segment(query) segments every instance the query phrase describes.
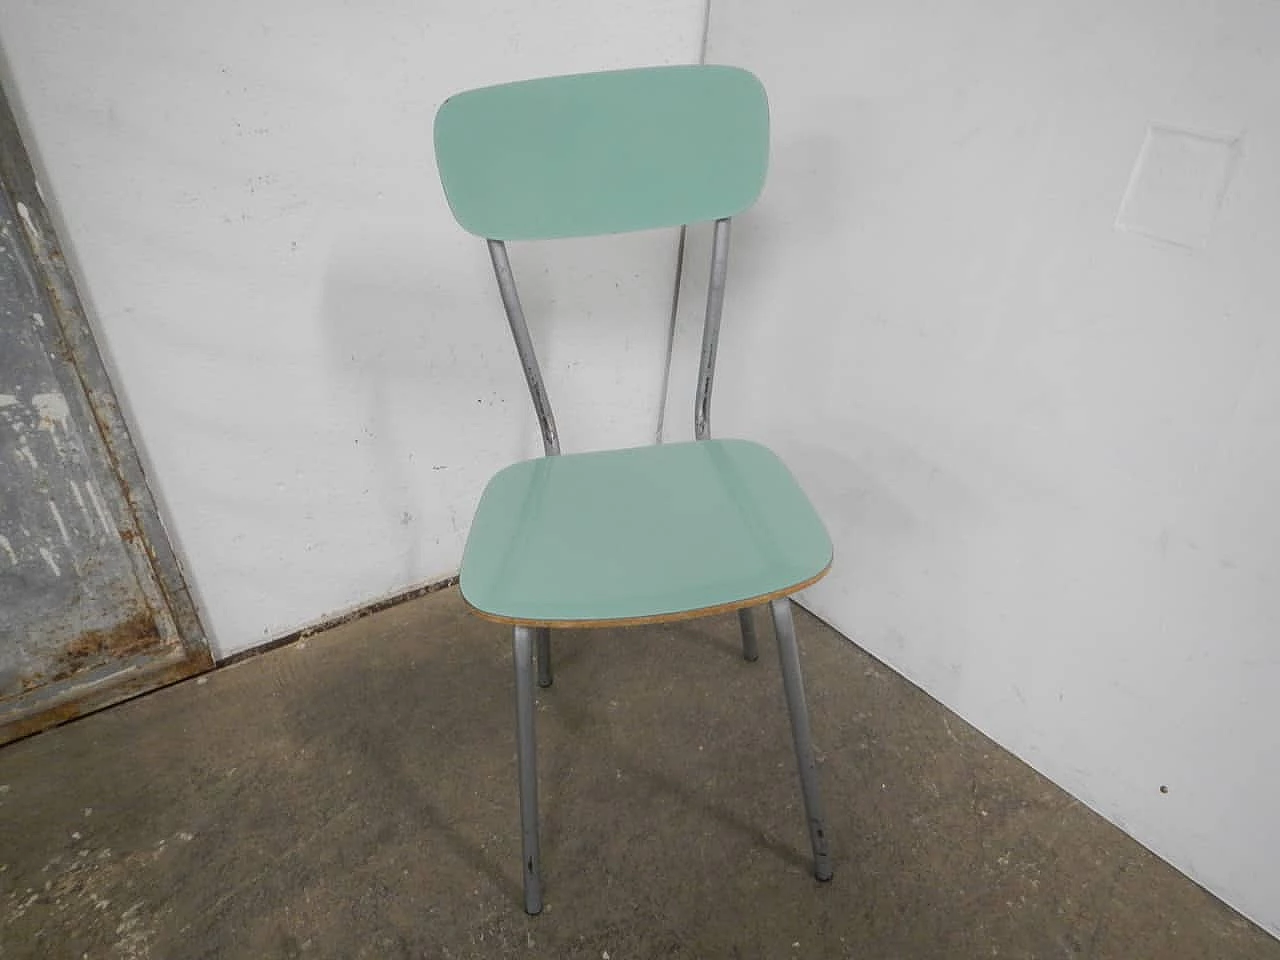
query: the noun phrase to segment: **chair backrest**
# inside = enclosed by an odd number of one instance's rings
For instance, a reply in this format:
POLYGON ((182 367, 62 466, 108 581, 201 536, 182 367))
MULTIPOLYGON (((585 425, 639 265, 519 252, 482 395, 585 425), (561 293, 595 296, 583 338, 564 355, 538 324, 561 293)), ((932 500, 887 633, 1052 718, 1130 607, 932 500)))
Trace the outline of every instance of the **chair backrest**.
POLYGON ((729 218, 750 206, 761 192, 768 160, 768 107, 764 89, 754 75, 737 67, 699 65, 646 68, 546 78, 476 89, 449 97, 437 112, 433 137, 442 184, 454 215, 464 230, 492 240, 530 240, 615 233, 729 218))
POLYGON ((436 115, 435 140, 438 168, 451 209, 462 228, 486 238, 507 317, 521 360, 548 456, 561 452, 557 427, 517 291, 504 241, 590 236, 715 220, 705 322, 695 404, 695 437, 702 441, 710 437, 710 402, 727 270, 730 218, 753 204, 762 189, 768 156, 768 105, 762 85, 751 73, 737 68, 699 65, 648 68, 548 78, 472 90, 447 99, 436 115))

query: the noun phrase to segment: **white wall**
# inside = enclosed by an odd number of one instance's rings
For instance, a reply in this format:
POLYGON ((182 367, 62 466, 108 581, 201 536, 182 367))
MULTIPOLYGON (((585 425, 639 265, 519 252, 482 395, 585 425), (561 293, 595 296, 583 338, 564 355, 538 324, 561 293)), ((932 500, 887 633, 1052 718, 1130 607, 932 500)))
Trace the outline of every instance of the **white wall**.
MULTIPOLYGON (((223 0, 207 3, 4 0, 0 12, 6 84, 18 110, 151 480, 220 657, 456 568, 474 504, 492 471, 539 449, 529 403, 482 245, 454 225, 437 185, 430 138, 434 110, 448 94, 467 87, 543 74, 697 60, 702 35, 703 0, 491 2, 487 0, 223 0)), ((568 448, 651 442, 658 425, 675 261, 674 234, 658 232, 602 244, 566 243, 511 250, 568 448)))
MULTIPOLYGON (((815 611, 1105 816, 1275 933, 1280 928, 1280 471, 1280 6, 1269 0, 1169 3, 1158 0, 974 0, 962 3, 737 0, 713 5, 707 58, 757 70, 770 93, 774 123, 772 170, 762 203, 736 226, 715 407, 715 433, 763 437, 785 455, 825 515, 837 544, 834 572, 806 596, 815 611), (1113 228, 1149 121, 1244 138, 1242 154, 1206 246, 1195 250, 1113 228)), ((691 245, 667 419, 672 437, 686 434, 708 237, 698 230, 691 245)), ((1196 201, 1194 176, 1170 195, 1172 206, 1196 201)))

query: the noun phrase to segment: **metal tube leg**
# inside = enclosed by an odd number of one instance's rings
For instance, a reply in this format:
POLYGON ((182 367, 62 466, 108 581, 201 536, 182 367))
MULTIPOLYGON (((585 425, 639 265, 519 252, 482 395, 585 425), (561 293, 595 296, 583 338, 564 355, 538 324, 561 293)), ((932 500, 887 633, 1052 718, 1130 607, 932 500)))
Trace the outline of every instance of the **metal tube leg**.
POLYGON ((524 909, 530 916, 540 913, 543 907, 539 847, 533 671, 533 628, 516 626, 513 638, 513 657, 515 670, 518 774, 522 835, 522 862, 524 909))
POLYGON ((749 608, 738 609, 738 615, 742 638, 743 659, 754 663, 758 658, 758 645, 753 610, 749 608))
POLYGON ((551 629, 547 627, 535 628, 536 642, 537 682, 539 687, 546 688, 551 686, 553 682, 551 655, 551 629))
POLYGON ((812 744, 808 713, 801 672, 790 598, 771 600, 771 609, 776 635, 785 694, 788 707, 806 814, 814 858, 814 876, 821 881, 831 880, 832 872, 826 827, 817 776, 816 762, 812 744))

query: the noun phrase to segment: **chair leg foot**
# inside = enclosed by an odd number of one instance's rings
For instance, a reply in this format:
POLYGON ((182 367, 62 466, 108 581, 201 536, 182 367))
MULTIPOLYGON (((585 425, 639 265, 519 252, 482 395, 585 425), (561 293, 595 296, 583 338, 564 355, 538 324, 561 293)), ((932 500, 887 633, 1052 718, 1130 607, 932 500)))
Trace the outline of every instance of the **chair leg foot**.
POLYGON ((549 627, 535 628, 537 651, 536 655, 537 671, 537 683, 540 688, 549 688, 553 682, 551 647, 551 631, 549 627))
POLYGON ((743 659, 749 662, 754 662, 758 660, 758 644, 753 611, 749 608, 738 609, 738 616, 742 640, 743 659))
POLYGON ((801 783, 801 787, 813 854, 813 872, 816 879, 826 882, 832 878, 832 869, 826 824, 817 776, 816 759, 814 754, 790 598, 771 600, 771 611, 776 633, 780 664, 801 783))
POLYGON ((524 908, 529 915, 537 915, 543 907, 538 822, 535 719, 533 679, 533 628, 517 626, 514 630, 513 649, 516 695, 517 758, 522 837, 522 864, 524 908))

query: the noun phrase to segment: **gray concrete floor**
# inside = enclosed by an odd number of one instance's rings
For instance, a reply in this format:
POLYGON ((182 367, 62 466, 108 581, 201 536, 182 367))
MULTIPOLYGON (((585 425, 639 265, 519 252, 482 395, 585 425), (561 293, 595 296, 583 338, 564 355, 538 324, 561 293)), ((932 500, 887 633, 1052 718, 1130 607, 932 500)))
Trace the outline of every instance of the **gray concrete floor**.
POLYGON ((556 634, 557 678, 538 706, 547 910, 534 920, 521 913, 508 632, 470 616, 453 589, 400 606, 0 749, 0 958, 582 957, 594 960, 666 957, 916 957, 1280 958, 1280 945, 818 621, 800 612, 798 624, 836 860, 833 883, 813 882, 771 630, 762 630, 760 662, 741 661, 733 615, 670 626, 556 634))

